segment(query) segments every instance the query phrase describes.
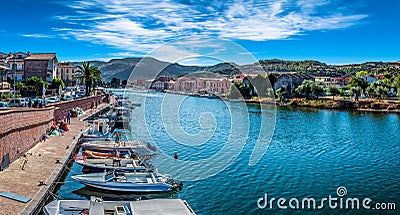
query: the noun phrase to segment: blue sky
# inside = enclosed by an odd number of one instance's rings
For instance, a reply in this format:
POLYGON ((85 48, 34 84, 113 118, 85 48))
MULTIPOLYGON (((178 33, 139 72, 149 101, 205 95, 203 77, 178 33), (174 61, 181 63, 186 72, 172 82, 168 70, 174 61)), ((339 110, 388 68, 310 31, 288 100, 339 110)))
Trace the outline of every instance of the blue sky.
MULTIPOLYGON (((214 37, 231 40, 246 49, 258 59, 270 59, 275 58, 291 60, 313 59, 332 64, 357 63, 369 61, 400 61, 400 55, 400 35, 399 14, 400 0, 306 0, 222 1, 200 0, 63 0, 46 1, 40 0, 14 0, 2 2, 2 22, 0 22, 0 52, 21 51, 42 52, 56 52, 60 61, 89 60, 103 60, 144 55, 163 44, 191 36, 214 37)), ((163 56, 157 56, 163 60, 179 50, 171 49, 163 56)), ((189 54, 196 55, 206 54, 193 48, 189 54)))

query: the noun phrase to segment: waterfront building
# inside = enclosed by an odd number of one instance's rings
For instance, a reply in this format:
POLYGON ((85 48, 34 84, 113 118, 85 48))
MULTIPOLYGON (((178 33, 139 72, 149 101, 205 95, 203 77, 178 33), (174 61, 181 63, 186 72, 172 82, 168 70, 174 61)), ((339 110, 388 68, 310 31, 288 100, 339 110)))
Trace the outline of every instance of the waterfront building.
POLYGON ((315 81, 314 77, 309 75, 292 73, 284 73, 286 74, 282 74, 278 75, 277 80, 274 85, 273 87, 275 92, 278 89, 282 88, 286 91, 287 95, 294 95, 295 93, 295 89, 299 86, 306 80, 308 80, 315 81))
POLYGON ((68 62, 63 62, 65 63, 58 63, 57 66, 57 70, 56 77, 62 79, 66 87, 67 86, 75 86, 76 84, 76 80, 73 79, 74 76, 79 69, 77 66, 75 66, 68 62))
POLYGON ((0 65, 10 68, 10 69, 7 74, 7 77, 11 80, 21 81, 24 80, 24 59, 30 55, 30 53, 19 52, 15 53, 11 53, 7 54, 0 52, 0 57, 1 61, 0 65))
POLYGON ((323 76, 314 76, 315 83, 320 86, 321 86, 326 89, 330 84, 331 86, 331 77, 323 76))
POLYGON ((55 53, 39 53, 35 54, 31 54, 27 57, 24 59, 25 63, 24 74, 25 78, 29 78, 34 76, 42 78, 45 81, 52 82, 53 79, 56 78, 56 74, 57 66, 58 61, 55 53))

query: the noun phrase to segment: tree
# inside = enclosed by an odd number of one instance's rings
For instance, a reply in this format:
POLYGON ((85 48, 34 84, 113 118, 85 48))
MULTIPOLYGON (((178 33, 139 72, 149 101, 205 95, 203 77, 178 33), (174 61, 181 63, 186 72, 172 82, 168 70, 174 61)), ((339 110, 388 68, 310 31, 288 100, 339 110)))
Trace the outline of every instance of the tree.
POLYGON ((286 94, 286 90, 285 92, 284 88, 280 87, 282 88, 280 88, 276 90, 276 94, 279 100, 281 101, 285 94, 286 94))
POLYGON ((228 98, 233 99, 245 98, 249 97, 249 89, 247 88, 246 87, 244 83, 240 82, 234 82, 231 86, 231 87, 227 95, 228 98))
POLYGON ((16 82, 15 87, 15 88, 20 90, 29 88, 22 82, 16 82))
POLYGON ((51 87, 53 89, 58 89, 60 85, 61 85, 64 90, 64 88, 65 86, 63 81, 59 78, 54 78, 52 82, 51 87))
POLYGON ((374 91, 376 95, 377 95, 380 100, 382 100, 386 97, 388 92, 388 88, 381 86, 377 86, 374 91))
POLYGON ((372 83, 367 87, 366 91, 369 95, 378 96, 378 99, 381 95, 378 93, 382 93, 382 89, 386 89, 388 90, 390 87, 391 86, 384 81, 380 80, 379 81, 372 83), (380 91, 378 91, 377 90, 378 86, 379 87, 383 88, 378 90, 380 91))
POLYGON ((118 88, 120 85, 120 79, 119 79, 115 77, 113 77, 111 81, 111 86, 115 88, 118 88))
POLYGON ((356 73, 356 77, 363 76, 367 76, 368 74, 368 72, 361 70, 363 71, 360 71, 356 73))
POLYGON ((318 97, 324 94, 324 91, 323 87, 322 87, 318 85, 313 82, 312 87, 312 94, 317 97, 318 100, 318 97))
POLYGON ((91 87, 94 81, 97 80, 101 81, 101 74, 100 70, 96 67, 94 66, 90 66, 90 62, 84 62, 83 61, 82 66, 77 67, 80 69, 74 77, 74 79, 79 79, 81 82, 85 81, 86 94, 89 95, 91 91, 91 87))
POLYGON ((397 76, 394 80, 393 87, 396 88, 397 95, 399 96, 400 94, 400 76, 397 76))
POLYGON ((340 90, 337 86, 333 85, 329 85, 327 91, 329 94, 333 96, 333 100, 335 100, 335 96, 339 95, 340 94, 340 90))
POLYGON ((362 91, 361 87, 357 86, 355 87, 351 87, 350 90, 351 94, 355 97, 355 101, 358 101, 359 96, 361 95, 362 91))
POLYGON ((314 82, 309 80, 305 80, 298 88, 297 86, 296 92, 303 95, 307 98, 311 95, 312 92, 313 94, 313 88, 315 84, 314 82))
POLYGON ((48 87, 48 82, 46 82, 42 79, 35 76, 28 78, 25 80, 25 85, 30 89, 31 89, 35 90, 37 94, 42 94, 43 84, 45 84, 45 89, 49 88, 48 87))
POLYGON ((122 86, 125 87, 126 87, 127 84, 127 80, 123 80, 121 83, 122 86))
POLYGON ((360 87, 361 91, 361 93, 364 93, 366 89, 369 85, 369 84, 364 78, 360 77, 356 77, 354 78, 353 78, 349 81, 348 86, 351 90, 352 87, 360 87))

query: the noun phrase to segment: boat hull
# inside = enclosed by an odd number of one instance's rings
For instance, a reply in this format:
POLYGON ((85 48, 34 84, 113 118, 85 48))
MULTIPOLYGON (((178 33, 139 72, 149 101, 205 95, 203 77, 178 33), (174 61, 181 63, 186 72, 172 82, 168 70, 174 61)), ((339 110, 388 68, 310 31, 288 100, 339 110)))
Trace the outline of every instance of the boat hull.
POLYGON ((167 192, 171 190, 172 186, 164 184, 137 184, 133 183, 109 182, 98 182, 85 180, 81 180, 75 179, 79 182, 87 186, 110 191, 126 192, 139 193, 160 192, 167 192))

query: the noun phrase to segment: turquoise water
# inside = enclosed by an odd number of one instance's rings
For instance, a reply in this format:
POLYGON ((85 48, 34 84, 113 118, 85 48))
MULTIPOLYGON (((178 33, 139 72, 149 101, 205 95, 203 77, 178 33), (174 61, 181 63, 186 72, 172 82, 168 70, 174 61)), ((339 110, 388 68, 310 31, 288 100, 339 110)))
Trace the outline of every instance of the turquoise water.
POLYGON ((102 196, 106 199, 167 198, 181 198, 187 200, 193 209, 199 214, 367 214, 399 214, 400 209, 387 211, 381 210, 358 210, 330 209, 327 205, 322 209, 316 210, 301 209, 297 210, 272 208, 262 209, 257 208, 257 200, 267 193, 269 198, 284 199, 312 197, 318 200, 328 196, 337 197, 337 188, 341 186, 348 188, 346 197, 363 199, 368 197, 372 199, 371 207, 376 202, 382 203, 393 202, 397 203, 396 208, 400 208, 400 117, 395 114, 368 114, 326 110, 300 109, 277 109, 275 116, 273 107, 252 105, 245 107, 238 103, 226 103, 220 100, 170 95, 165 99, 163 94, 153 93, 146 97, 140 93, 129 93, 131 99, 142 102, 142 106, 133 110, 132 131, 130 139, 140 139, 157 144, 159 154, 153 161, 161 173, 169 173, 175 178, 184 180, 184 188, 178 192, 164 194, 132 195, 101 192, 87 188, 71 179, 71 175, 80 174, 81 167, 73 165, 58 193, 60 199, 83 199, 93 195, 102 196), (262 158, 255 165, 249 166, 249 160, 260 134, 269 134, 277 116, 272 140, 262 158), (270 126, 261 128, 261 121, 267 119, 270 126), (172 159, 174 152, 180 156, 177 162, 172 159), (226 153, 221 153, 226 145, 226 153), (239 154, 233 153, 240 149, 239 154))

